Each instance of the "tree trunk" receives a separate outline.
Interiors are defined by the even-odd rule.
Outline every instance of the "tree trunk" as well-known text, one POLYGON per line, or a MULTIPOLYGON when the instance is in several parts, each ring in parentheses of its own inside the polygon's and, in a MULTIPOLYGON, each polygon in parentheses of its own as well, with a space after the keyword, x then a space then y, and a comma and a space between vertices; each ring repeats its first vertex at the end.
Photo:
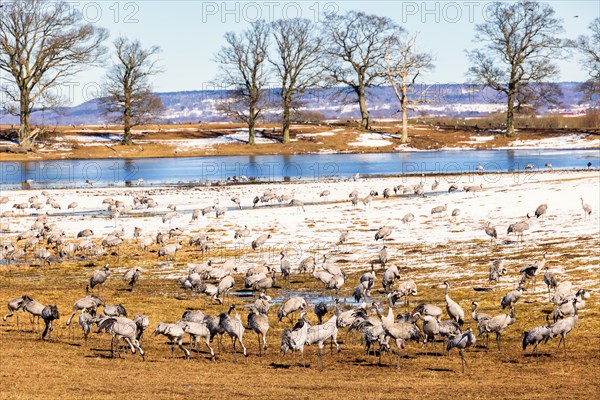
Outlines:
POLYGON ((402 114, 402 128, 401 143, 408 143, 408 101, 406 84, 403 81, 402 88, 401 108, 402 114))
POLYGON ((283 105, 283 110, 282 143, 286 144, 290 143, 290 108, 291 108, 289 99, 284 98, 283 105))
POLYGON ((124 116, 123 114, 124 133, 122 143, 125 145, 132 145, 131 128, 131 100, 130 96, 126 93, 125 99, 124 116))
POLYGON ((514 110, 515 92, 511 90, 508 95, 507 109, 506 136, 511 137, 515 136, 514 125, 514 110))
POLYGON ((249 108, 248 126, 249 132, 248 144, 250 145, 254 145, 255 143, 255 112, 254 107, 252 104, 249 108))
POLYGON ((18 135, 18 145, 23 148, 30 149, 32 145, 32 141, 30 137, 30 112, 29 108, 28 95, 22 93, 20 101, 20 123, 18 135))
POLYGON ((363 129, 370 129, 370 123, 369 118, 366 101, 365 89, 363 85, 361 84, 358 89, 357 92, 359 99, 359 104, 361 115, 361 122, 360 127, 363 129))

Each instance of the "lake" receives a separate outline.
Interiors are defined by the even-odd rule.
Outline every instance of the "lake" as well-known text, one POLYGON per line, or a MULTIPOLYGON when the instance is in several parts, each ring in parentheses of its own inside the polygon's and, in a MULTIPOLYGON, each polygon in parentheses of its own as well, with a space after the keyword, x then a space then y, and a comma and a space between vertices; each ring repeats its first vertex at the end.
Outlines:
POLYGON ((168 185, 196 185, 223 180, 235 176, 263 182, 290 180, 314 180, 351 177, 358 173, 364 177, 369 176, 474 173, 478 166, 483 166, 485 172, 500 172, 523 171, 529 163, 537 170, 547 170, 546 164, 551 163, 553 169, 567 170, 572 169, 585 169, 590 162, 593 168, 598 168, 600 157, 600 149, 573 150, 563 149, 544 149, 540 150, 482 150, 352 154, 326 154, 231 156, 181 158, 115 159, 0 162, 1 186, 3 190, 21 188, 24 181, 32 179, 31 188, 69 188, 86 186, 86 180, 92 181, 94 186, 101 187, 135 185, 139 183, 145 186, 168 185))

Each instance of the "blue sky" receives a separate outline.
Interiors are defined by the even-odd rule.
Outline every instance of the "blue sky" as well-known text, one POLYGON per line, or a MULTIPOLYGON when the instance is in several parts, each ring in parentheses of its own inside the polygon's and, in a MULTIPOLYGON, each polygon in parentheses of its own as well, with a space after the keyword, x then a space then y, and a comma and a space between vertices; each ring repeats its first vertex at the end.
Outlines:
MULTIPOLYGON (((83 12, 87 20, 109 29, 112 39, 121 34, 141 40, 144 46, 158 45, 162 48, 161 59, 166 71, 154 79, 154 89, 160 92, 205 89, 217 71, 212 59, 223 43, 223 34, 228 31, 239 31, 247 27, 249 22, 261 16, 266 19, 301 16, 315 20, 324 9, 343 11, 353 9, 390 17, 411 32, 418 32, 421 48, 432 52, 436 58, 436 69, 424 77, 428 83, 444 83, 463 82, 468 65, 464 50, 475 46, 472 40, 475 24, 483 21, 487 1, 236 1, 109 1, 81 1, 71 3, 83 12)), ((565 29, 563 36, 572 38, 588 33, 587 27, 592 20, 600 15, 600 1, 550 1, 558 16, 563 19, 565 29)), ((78 103, 93 95, 105 71, 99 68, 92 68, 82 73, 75 79, 72 103, 78 103)), ((562 81, 580 81, 586 79, 586 75, 573 57, 559 62, 562 81)))

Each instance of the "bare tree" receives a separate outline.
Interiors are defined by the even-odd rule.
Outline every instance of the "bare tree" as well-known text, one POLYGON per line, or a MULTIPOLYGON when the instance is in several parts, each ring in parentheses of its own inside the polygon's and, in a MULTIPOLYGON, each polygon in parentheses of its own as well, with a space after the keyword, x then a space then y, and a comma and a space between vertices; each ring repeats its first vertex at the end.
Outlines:
POLYGON ((51 91, 62 84, 66 78, 80 72, 84 65, 89 65, 98 61, 105 51, 101 44, 107 37, 107 31, 85 22, 81 14, 68 3, 60 0, 49 4, 41 0, 15 0, 4 4, 0 12, 0 70, 9 73, 9 85, 3 89, 7 100, 3 106, 10 113, 20 116, 20 125, 18 133, 18 142, 21 147, 31 148, 39 130, 30 128, 30 115, 36 110, 46 108, 50 105, 55 105, 60 98, 58 90, 51 91))
POLYGON ((408 143, 408 111, 411 105, 420 102, 420 100, 412 98, 409 94, 418 77, 424 72, 434 68, 433 63, 433 56, 428 53, 420 52, 416 46, 417 34, 411 36, 405 35, 403 31, 398 30, 384 41, 385 56, 382 61, 382 65, 385 74, 385 78, 392 88, 399 101, 402 115, 402 132, 401 143, 408 143))
POLYGON ((582 90, 584 94, 584 99, 593 103, 600 103, 600 18, 595 18, 588 27, 591 31, 591 36, 581 35, 574 41, 569 41, 569 45, 579 51, 582 57, 581 62, 582 67, 587 71, 590 77, 582 86, 582 90))
MULTIPOLYGON (((542 88, 541 84, 558 74, 558 68, 554 62, 560 52, 563 41, 555 36, 562 31, 562 25, 551 6, 531 0, 522 0, 513 3, 497 2, 487 8, 488 17, 485 23, 476 25, 475 41, 484 47, 467 52, 472 63, 469 73, 473 80, 505 95, 507 100, 506 136, 514 136, 514 117, 515 105, 520 93, 528 92, 531 96, 531 90, 542 88)), ((522 101, 527 96, 520 96, 522 101)))
POLYGON ((361 127, 365 129, 370 128, 370 122, 366 99, 366 88, 380 85, 385 82, 383 70, 379 67, 385 56, 384 42, 393 30, 398 29, 390 18, 367 14, 363 12, 350 11, 345 14, 327 13, 324 22, 325 38, 327 45, 325 51, 329 59, 325 65, 334 83, 347 85, 357 95, 361 116, 361 127))
POLYGON ((299 100, 308 89, 316 87, 322 80, 323 68, 321 51, 323 42, 321 37, 318 33, 315 24, 308 19, 295 18, 291 19, 281 19, 272 23, 272 33, 275 43, 275 54, 270 60, 281 83, 280 94, 283 112, 282 119, 282 143, 290 143, 290 118, 291 109, 298 106, 299 100))
POLYGON ((226 45, 222 47, 215 57, 215 61, 219 64, 219 75, 215 81, 218 86, 233 89, 228 97, 221 101, 219 109, 226 112, 229 116, 244 122, 248 125, 249 133, 248 144, 255 145, 255 125, 260 116, 264 106, 265 89, 268 83, 268 72, 266 65, 268 55, 269 37, 269 25, 261 20, 252 23, 250 27, 240 34, 229 32, 225 34, 226 45))
POLYGON ((151 121, 163 112, 164 107, 160 98, 153 93, 149 78, 163 71, 159 65, 156 56, 161 50, 157 45, 144 50, 139 40, 131 41, 124 37, 118 37, 114 43, 116 60, 108 72, 104 86, 106 96, 101 99, 105 112, 110 115, 116 115, 115 120, 122 124, 124 132, 122 143, 128 145, 132 144, 131 128, 151 121))

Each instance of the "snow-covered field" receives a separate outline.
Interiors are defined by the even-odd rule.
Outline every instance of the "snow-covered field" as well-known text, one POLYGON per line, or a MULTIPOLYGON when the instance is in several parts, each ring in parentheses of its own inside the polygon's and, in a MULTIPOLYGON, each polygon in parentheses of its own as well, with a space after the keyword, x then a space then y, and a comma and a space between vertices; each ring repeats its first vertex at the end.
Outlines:
MULTIPOLYGON (((68 242, 75 242, 78 231, 91 228, 99 239, 121 227, 125 230, 125 238, 132 238, 134 227, 142 227, 142 236, 152 236, 176 226, 184 231, 184 247, 188 237, 200 233, 208 235, 213 241, 213 253, 208 256, 221 263, 218 249, 229 249, 243 245, 233 239, 234 231, 246 226, 252 231, 245 245, 263 233, 271 233, 263 252, 247 251, 238 262, 242 271, 254 265, 266 263, 278 266, 280 249, 288 249, 288 257, 294 265, 309 254, 318 255, 331 251, 333 259, 346 269, 367 269, 371 260, 375 260, 382 243, 374 241, 374 233, 382 226, 390 226, 394 230, 388 242, 391 262, 409 269, 405 276, 410 277, 410 268, 417 266, 431 276, 459 277, 474 271, 453 269, 454 260, 472 255, 509 256, 525 249, 541 254, 550 244, 566 253, 579 252, 580 269, 589 270, 589 283, 598 288, 600 253, 600 196, 598 171, 583 172, 561 172, 471 175, 438 177, 440 187, 434 192, 430 191, 434 177, 425 177, 426 197, 394 196, 388 199, 381 199, 383 189, 418 184, 421 178, 385 178, 319 182, 277 183, 223 187, 173 188, 95 188, 72 190, 46 190, 63 208, 56 213, 47 206, 40 213, 48 213, 48 223, 54 223, 66 232, 68 242), (136 208, 112 221, 102 200, 110 196, 131 206, 134 195, 147 195, 156 200, 159 206, 152 210, 136 208), (305 212, 278 202, 260 203, 253 209, 251 200, 267 191, 305 201, 305 212), (228 208, 224 216, 216 219, 214 211, 200 218, 197 223, 190 222, 192 210, 213 205, 228 208), (530 225, 522 244, 517 245, 514 235, 507 236, 508 225, 525 219, 530 225), (353 207, 349 200, 349 193, 356 189, 361 199, 374 190, 380 193, 370 205, 353 207), (483 226, 489 221, 498 230, 498 242, 492 253, 483 226), (543 202, 549 206, 543 219, 527 219, 526 214, 531 213, 543 202), (161 222, 171 203, 177 207, 176 215, 171 222, 161 222), (431 216, 431 208, 447 204, 447 212, 439 218, 431 216), (341 246, 336 246, 341 230, 349 230, 349 242, 341 246), (594 209, 590 218, 584 218, 580 197, 594 209), (482 185, 484 190, 475 194, 462 191, 464 185, 482 185), (405 213, 413 213, 416 219, 409 225, 401 223, 405 213), (66 205, 75 201, 79 204, 74 213, 66 211, 66 205), (230 199, 235 196, 241 198, 242 210, 238 209, 230 199), (583 236, 592 247, 585 249, 578 243, 583 236), (448 187, 453 183, 460 187, 459 191, 448 194, 448 187), (457 218, 450 217, 454 209, 461 210, 457 218), (321 191, 330 190, 330 196, 320 197, 321 191), (419 245, 420 251, 404 251, 419 245)), ((10 232, 3 233, 3 239, 11 239, 31 226, 37 216, 27 209, 23 217, 18 210, 12 218, 2 218, 3 226, 9 225, 10 232)), ((25 202, 32 196, 38 196, 45 204, 45 196, 38 190, 2 191, 10 200, 1 210, 10 210, 13 204, 25 202)), ((549 265, 559 273, 565 272, 562 264, 552 261, 561 253, 549 253, 549 265)), ((472 266, 479 271, 482 284, 487 281, 486 264, 472 266)), ((523 265, 511 265, 518 269, 523 265)))

